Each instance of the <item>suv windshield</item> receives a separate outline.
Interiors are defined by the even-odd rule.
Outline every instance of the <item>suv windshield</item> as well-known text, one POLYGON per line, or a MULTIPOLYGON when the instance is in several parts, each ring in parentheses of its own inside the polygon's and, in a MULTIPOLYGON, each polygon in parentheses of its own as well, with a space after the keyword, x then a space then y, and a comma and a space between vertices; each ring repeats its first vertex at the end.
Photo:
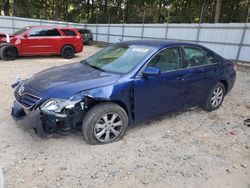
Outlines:
POLYGON ((95 54, 86 60, 86 63, 92 67, 103 71, 116 73, 120 74, 124 74, 129 72, 134 68, 154 50, 154 48, 150 47, 134 45, 129 46, 121 45, 113 45, 106 48, 95 54))

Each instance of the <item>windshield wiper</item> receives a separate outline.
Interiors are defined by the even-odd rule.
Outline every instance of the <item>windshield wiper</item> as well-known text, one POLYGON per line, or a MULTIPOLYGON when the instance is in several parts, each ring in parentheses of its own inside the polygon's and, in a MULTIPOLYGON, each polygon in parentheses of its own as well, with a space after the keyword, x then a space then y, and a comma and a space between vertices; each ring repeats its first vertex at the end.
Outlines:
POLYGON ((106 72, 106 71, 96 66, 92 65, 87 62, 87 60, 84 60, 80 62, 83 63, 90 67, 101 71, 106 72))

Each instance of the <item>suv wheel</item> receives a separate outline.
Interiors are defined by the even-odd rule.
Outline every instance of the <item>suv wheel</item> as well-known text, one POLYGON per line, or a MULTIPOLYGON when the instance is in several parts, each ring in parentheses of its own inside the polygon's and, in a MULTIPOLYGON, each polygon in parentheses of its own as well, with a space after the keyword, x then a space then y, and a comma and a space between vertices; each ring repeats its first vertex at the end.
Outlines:
POLYGON ((5 45, 7 46, 4 46, 0 48, 0 56, 3 60, 7 61, 14 60, 16 59, 18 54, 17 55, 17 50, 15 46, 9 45, 5 45))
POLYGON ((119 140, 124 134, 128 126, 128 118, 127 114, 123 108, 122 108, 118 105, 114 103, 108 103, 104 102, 106 103, 101 103, 96 105, 88 111, 83 121, 82 128, 83 135, 87 143, 92 144, 101 144, 113 142, 119 140))
POLYGON ((75 52, 74 48, 70 45, 66 45, 62 48, 61 52, 61 56, 64 58, 68 59, 73 58, 73 57, 75 53, 75 52))
POLYGON ((215 87, 214 87, 209 95, 209 97, 207 99, 206 104, 202 107, 206 110, 210 111, 217 110, 221 105, 224 99, 225 93, 225 88, 223 83, 219 82, 218 82, 215 87))

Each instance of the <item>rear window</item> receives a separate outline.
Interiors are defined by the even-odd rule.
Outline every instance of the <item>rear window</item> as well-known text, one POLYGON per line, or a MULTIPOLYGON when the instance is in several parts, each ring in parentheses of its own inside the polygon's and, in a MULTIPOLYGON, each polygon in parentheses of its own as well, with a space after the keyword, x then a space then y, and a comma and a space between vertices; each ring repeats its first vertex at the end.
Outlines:
POLYGON ((79 33, 84 34, 91 34, 91 31, 87 30, 78 30, 79 33))
POLYGON ((54 28, 55 29, 50 29, 44 30, 44 35, 47 36, 60 36, 61 35, 59 31, 58 30, 54 28))
POLYGON ((76 36, 76 33, 71 30, 67 29, 62 29, 62 32, 67 36, 76 36))

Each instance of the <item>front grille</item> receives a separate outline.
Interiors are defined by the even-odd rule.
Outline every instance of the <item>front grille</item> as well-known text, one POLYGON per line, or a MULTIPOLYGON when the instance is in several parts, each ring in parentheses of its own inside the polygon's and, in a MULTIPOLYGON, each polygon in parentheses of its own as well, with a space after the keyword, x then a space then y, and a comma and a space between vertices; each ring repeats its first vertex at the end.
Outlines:
POLYGON ((18 103, 24 107, 24 108, 29 109, 31 108, 38 103, 41 99, 40 97, 27 93, 23 93, 22 95, 19 95, 18 92, 15 92, 15 97, 18 103))

